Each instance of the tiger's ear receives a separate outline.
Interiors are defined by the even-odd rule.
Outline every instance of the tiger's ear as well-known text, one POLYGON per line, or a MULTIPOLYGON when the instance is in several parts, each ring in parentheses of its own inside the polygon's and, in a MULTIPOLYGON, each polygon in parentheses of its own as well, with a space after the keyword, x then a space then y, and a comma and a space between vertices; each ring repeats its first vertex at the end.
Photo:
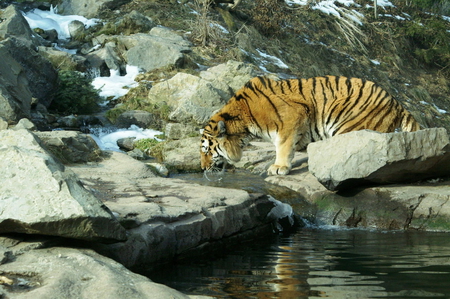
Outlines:
POLYGON ((226 127, 224 121, 219 121, 218 124, 218 137, 224 137, 224 136, 226 133, 226 127))

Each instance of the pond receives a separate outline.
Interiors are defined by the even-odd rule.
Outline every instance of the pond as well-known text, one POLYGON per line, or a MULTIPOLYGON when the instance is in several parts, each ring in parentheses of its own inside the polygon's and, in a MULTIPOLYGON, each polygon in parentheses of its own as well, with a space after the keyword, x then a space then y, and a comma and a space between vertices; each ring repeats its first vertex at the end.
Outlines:
POLYGON ((450 298, 450 235, 446 233, 404 232, 384 232, 355 229, 315 228, 302 228, 298 232, 285 236, 280 235, 261 242, 242 245, 227 254, 220 256, 211 256, 188 261, 181 261, 148 274, 148 277, 156 282, 162 283, 190 295, 207 295, 219 298, 316 298, 320 297, 337 298, 450 298))
MULTIPOLYGON (((147 273, 148 277, 156 282, 162 283, 190 295, 207 295, 219 298, 359 298, 450 298, 450 233, 410 231, 380 231, 364 229, 350 229, 334 227, 319 227, 311 224, 290 234, 269 236, 259 241, 241 245, 226 253, 211 255, 189 260, 182 260, 147 273)), ((262 177, 239 172, 225 174, 222 180, 213 182, 206 180, 199 174, 182 175, 177 177, 197 183, 222 187, 243 189, 249 192, 258 192, 270 194, 279 200, 299 205, 296 210, 304 209, 306 216, 314 214, 314 208, 296 193, 284 188, 265 183, 262 177)))

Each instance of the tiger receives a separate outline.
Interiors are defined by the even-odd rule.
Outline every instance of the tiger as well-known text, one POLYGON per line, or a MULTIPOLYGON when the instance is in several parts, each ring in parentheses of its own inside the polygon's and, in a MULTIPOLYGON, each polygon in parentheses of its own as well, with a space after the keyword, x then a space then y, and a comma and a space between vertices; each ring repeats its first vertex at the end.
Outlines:
POLYGON ((218 170, 220 165, 234 164, 241 160, 244 147, 253 139, 258 137, 271 142, 275 145, 276 160, 267 170, 267 175, 286 175, 290 172, 295 151, 304 149, 310 143, 348 132, 367 129, 384 133, 400 130, 409 132, 419 130, 421 126, 404 107, 383 89, 371 81, 341 76, 324 76, 305 79, 295 79, 275 80, 260 76, 250 80, 230 98, 226 105, 211 117, 202 132, 200 149, 202 170, 207 171, 218 170))

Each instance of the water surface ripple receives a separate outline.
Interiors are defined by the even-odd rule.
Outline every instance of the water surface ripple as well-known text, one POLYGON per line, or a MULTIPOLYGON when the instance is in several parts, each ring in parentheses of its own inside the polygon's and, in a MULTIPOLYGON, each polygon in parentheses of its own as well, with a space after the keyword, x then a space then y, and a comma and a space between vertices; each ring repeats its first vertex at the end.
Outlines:
POLYGON ((447 233, 413 232, 383 232, 354 229, 316 228, 304 228, 289 236, 278 236, 273 239, 240 246, 228 254, 217 257, 205 257, 192 261, 184 261, 157 270, 147 275, 154 281, 163 283, 190 295, 208 295, 220 298, 317 298, 321 297, 336 298, 450 298, 450 239, 447 233))

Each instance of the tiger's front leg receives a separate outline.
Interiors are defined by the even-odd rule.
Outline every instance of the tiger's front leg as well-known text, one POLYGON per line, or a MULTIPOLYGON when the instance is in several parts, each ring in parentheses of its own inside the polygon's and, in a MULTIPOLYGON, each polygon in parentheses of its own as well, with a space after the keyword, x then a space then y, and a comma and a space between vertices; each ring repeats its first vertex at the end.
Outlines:
POLYGON ((267 171, 268 175, 287 175, 290 171, 292 167, 291 162, 294 156, 295 148, 294 149, 295 142, 294 138, 293 137, 282 140, 278 140, 275 142, 276 150, 276 158, 275 163, 270 166, 267 171))

